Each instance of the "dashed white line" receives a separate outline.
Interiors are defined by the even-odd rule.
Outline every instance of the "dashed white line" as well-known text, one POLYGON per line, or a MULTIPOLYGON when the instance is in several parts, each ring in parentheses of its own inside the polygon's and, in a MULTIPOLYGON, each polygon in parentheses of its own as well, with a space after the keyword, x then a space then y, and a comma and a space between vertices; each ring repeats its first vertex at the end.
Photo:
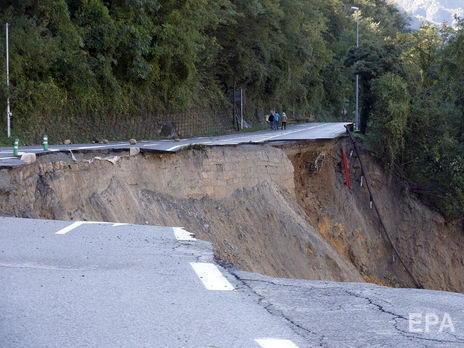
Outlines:
POLYGON ((185 228, 182 227, 173 227, 173 231, 176 239, 180 241, 193 241, 197 240, 193 237, 193 234, 183 229, 185 228))
POLYGON ((284 339, 283 339, 263 338, 265 339, 255 339, 256 342, 263 348, 297 348, 299 347, 292 342, 292 341, 284 339))
POLYGON ((193 269, 204 285, 206 289, 210 290, 219 291, 230 291, 235 289, 230 282, 226 279, 215 265, 210 263, 193 263, 192 261, 191 265, 193 269))
POLYGON ((63 235, 74 229, 78 227, 84 223, 83 221, 76 221, 70 225, 56 232, 56 234, 61 235, 63 235))

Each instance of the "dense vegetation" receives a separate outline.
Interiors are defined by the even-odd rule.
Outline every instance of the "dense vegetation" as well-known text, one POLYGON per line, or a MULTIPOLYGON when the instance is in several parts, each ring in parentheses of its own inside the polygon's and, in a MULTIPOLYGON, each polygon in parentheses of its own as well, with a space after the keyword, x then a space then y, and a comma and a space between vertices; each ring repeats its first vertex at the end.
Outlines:
POLYGON ((440 29, 430 25, 423 25, 421 29, 412 33, 398 35, 390 41, 395 47, 395 68, 368 82, 371 100, 366 132, 375 152, 385 159, 391 169, 404 175, 412 180, 412 188, 423 196, 450 219, 461 218, 464 208, 464 25, 455 31, 445 26, 440 29))
MULTIPOLYGON (((419 31, 408 32, 406 19, 385 0, 84 0, 7 0, 0 3, 0 23, 10 23, 10 90, 2 83, 0 89, 0 108, 6 110, 6 95, 11 96, 13 116, 13 135, 29 142, 39 142, 40 135, 46 132, 54 139, 70 138, 83 140, 93 134, 99 136, 109 129, 104 136, 122 137, 122 130, 114 125, 124 125, 124 130, 131 132, 133 125, 155 123, 161 114, 193 110, 217 111, 230 108, 231 90, 242 88, 246 91, 247 114, 261 117, 273 107, 286 112, 292 117, 326 120, 354 119, 354 76, 359 73, 361 97, 361 128, 370 147, 384 159, 390 169, 411 179, 413 189, 422 195, 450 218, 457 218, 464 209, 464 63, 464 26, 455 30, 445 26, 440 29, 425 24, 419 31), (360 6, 360 47, 356 48, 356 21, 351 6, 360 6)), ((5 40, 3 34, 0 43, 2 75, 5 81, 5 40)), ((5 117, 0 117, 0 128, 5 129, 5 117)))
MULTIPOLYGON (((7 0, 0 3, 0 23, 10 23, 10 52, 11 90, 14 133, 24 140, 38 142, 43 132, 48 132, 51 139, 62 138, 62 132, 76 138, 78 131, 69 130, 81 123, 95 129, 96 136, 115 119, 154 119, 161 113, 195 110, 230 110, 229 102, 232 90, 242 88, 246 91, 248 113, 261 116, 272 108, 289 111, 301 118, 312 116, 339 118, 343 109, 353 110, 353 69, 342 64, 347 51, 355 42, 355 22, 350 0, 138 0, 7 0)), ((393 35, 404 28, 404 21, 398 11, 381 0, 371 1, 363 0, 363 39, 378 45, 386 35, 393 35)), ((5 111, 6 87, 3 83, 0 97, 1 109, 5 111)), ((5 51, 5 38, 0 35, 1 53, 5 51)), ((0 65, 5 67, 5 57, 4 52, 0 56, 0 65)))

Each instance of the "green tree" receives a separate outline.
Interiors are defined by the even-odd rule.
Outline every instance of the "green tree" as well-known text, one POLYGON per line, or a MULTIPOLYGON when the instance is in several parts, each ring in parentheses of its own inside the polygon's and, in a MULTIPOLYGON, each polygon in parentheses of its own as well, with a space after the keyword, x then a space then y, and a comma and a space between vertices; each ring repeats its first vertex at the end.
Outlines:
POLYGON ((370 120, 371 124, 368 135, 369 142, 371 143, 376 153, 380 155, 392 170, 397 163, 402 164, 405 147, 405 137, 407 133, 407 128, 408 116, 410 113, 410 98, 407 83, 399 76, 389 72, 372 81, 372 90, 375 100, 370 120))
POLYGON ((367 128, 368 121, 373 109, 375 98, 371 90, 371 80, 381 77, 385 73, 390 72, 402 74, 402 64, 399 58, 399 53, 396 46, 390 42, 386 41, 383 46, 379 47, 371 45, 363 45, 358 48, 351 48, 348 53, 345 62, 345 66, 354 66, 354 74, 358 74, 360 78, 361 88, 361 101, 360 128, 361 132, 365 133, 367 128))

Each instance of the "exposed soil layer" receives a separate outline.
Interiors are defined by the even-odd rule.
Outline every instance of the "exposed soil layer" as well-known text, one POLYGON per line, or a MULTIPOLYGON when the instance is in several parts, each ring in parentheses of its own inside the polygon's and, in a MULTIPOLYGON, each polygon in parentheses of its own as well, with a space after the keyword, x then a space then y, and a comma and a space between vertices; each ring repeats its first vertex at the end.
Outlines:
MULTIPOLYGON (((38 162, 25 167, 0 171, 0 210, 3 214, 23 217, 70 220, 92 220, 175 226, 184 226, 198 237, 213 242, 218 257, 233 263, 245 270, 273 276, 342 281, 366 281, 395 286, 412 286, 401 265, 392 258, 392 250, 380 231, 377 218, 369 207, 369 195, 359 184, 360 174, 354 158, 350 159, 353 187, 349 190, 344 183, 344 174, 340 168, 340 148, 350 152, 348 140, 339 140, 273 145, 248 145, 224 147, 190 148, 175 154, 140 153, 134 156, 124 153, 75 153, 75 160, 64 153, 40 157, 38 162)), ((398 248, 415 275, 428 288, 464 292, 464 234, 461 226, 447 225, 441 216, 426 208, 393 179, 388 179, 373 158, 363 155, 380 210, 398 248)))
MULTIPOLYGON (((342 140, 337 142, 319 142, 312 145, 292 145, 284 148, 295 168, 295 183, 298 200, 310 222, 332 246, 339 254, 355 266, 366 281, 385 285, 413 287, 413 283, 396 257, 381 227, 376 213, 370 206, 370 197, 365 185, 361 186, 361 168, 349 141, 342 140), (351 189, 347 188, 342 162, 342 148, 347 154, 354 153, 349 159, 351 179, 351 189)), ((378 162, 367 153, 362 153, 361 157, 375 200, 387 229, 402 257, 420 283, 427 288, 464 292, 464 232, 462 224, 447 224, 441 215, 424 206, 416 197, 410 195, 406 185, 396 178, 387 176, 378 162)))

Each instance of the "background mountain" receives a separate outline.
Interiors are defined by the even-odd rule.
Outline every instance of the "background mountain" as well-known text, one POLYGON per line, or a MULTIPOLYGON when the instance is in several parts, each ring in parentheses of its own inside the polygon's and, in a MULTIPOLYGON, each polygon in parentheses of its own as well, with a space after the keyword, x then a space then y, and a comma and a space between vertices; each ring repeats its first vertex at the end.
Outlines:
POLYGON ((455 24, 454 15, 464 17, 464 0, 392 0, 396 4, 406 12, 412 19, 411 25, 414 27, 419 27, 421 22, 428 21, 439 25, 445 21, 449 24, 455 24))

